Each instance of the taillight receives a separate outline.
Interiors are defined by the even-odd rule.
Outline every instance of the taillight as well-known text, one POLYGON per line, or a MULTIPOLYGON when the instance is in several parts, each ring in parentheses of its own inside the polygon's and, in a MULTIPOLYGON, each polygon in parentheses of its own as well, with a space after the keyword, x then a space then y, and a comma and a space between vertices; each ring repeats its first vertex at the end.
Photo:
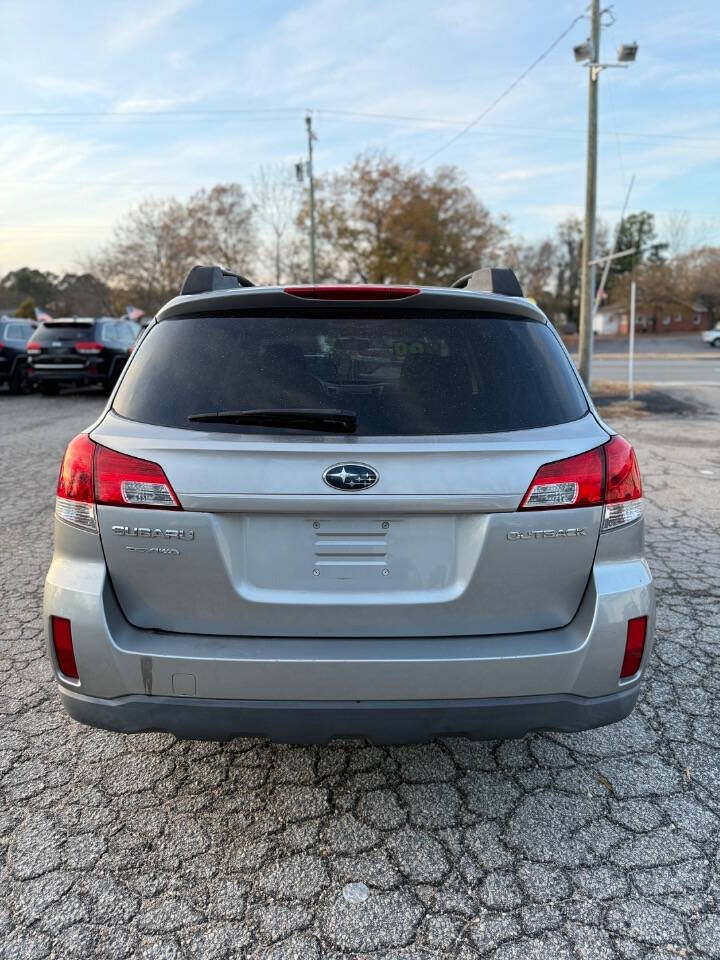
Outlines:
POLYGON ((620 674, 620 678, 627 678, 636 674, 640 668, 645 646, 647 627, 647 615, 628 620, 625 652, 620 674))
POLYGON ((601 505, 603 501, 605 470, 605 463, 601 446, 585 453, 544 465, 537 472, 519 507, 520 510, 552 509, 601 505))
POLYGON ((26 345, 26 352, 30 355, 36 355, 40 353, 42 348, 38 342, 33 341, 29 341, 26 345))
POLYGON ((523 510, 541 510, 604 505, 601 530, 605 531, 626 525, 643 515, 642 491, 638 464, 632 447, 623 437, 615 436, 605 444, 579 455, 544 465, 538 470, 518 509, 523 510))
POLYGON ((80 341, 75 344, 75 351, 83 355, 96 355, 101 353, 103 349, 103 344, 93 341, 80 341))
POLYGON ((52 641, 59 670, 68 678, 79 679, 74 653, 70 620, 62 617, 51 616, 50 620, 52 641))
POLYGON ((633 449, 629 442, 616 434, 604 447, 607 466, 607 485, 602 530, 608 530, 623 526, 639 518, 643 512, 642 488, 638 463, 633 449))
POLYGON ((364 301, 400 299, 413 296, 420 293, 420 288, 408 286, 362 285, 325 285, 285 287, 283 292, 296 297, 318 300, 364 301))
POLYGON ((63 459, 57 484, 56 517, 68 524, 92 532, 97 532, 97 522, 95 510, 93 475, 93 464, 96 444, 84 433, 77 436, 69 443, 63 459))
POLYGON ((87 434, 80 434, 69 443, 63 460, 57 485, 56 517, 74 527, 97 533, 96 504, 177 510, 182 509, 162 468, 153 462, 116 452, 93 442, 87 434))
POLYGON ((156 463, 117 452, 98 445, 95 460, 95 487, 96 503, 104 505, 172 509, 182 509, 178 500, 162 468, 156 463))

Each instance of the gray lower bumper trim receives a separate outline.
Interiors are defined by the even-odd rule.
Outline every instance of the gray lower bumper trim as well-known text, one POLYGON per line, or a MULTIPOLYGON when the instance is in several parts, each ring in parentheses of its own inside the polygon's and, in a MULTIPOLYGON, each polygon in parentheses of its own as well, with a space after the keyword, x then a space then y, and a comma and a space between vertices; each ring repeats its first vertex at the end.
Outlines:
POLYGON ((66 712, 76 720, 93 726, 124 732, 159 731, 170 732, 183 739, 226 740, 236 736, 256 736, 289 743, 324 743, 336 738, 366 738, 377 743, 407 743, 428 741, 435 737, 457 735, 477 739, 503 739, 520 737, 533 730, 574 731, 602 726, 626 718, 635 706, 639 690, 636 686, 604 697, 590 698, 566 695, 468 700, 406 701, 246 701, 133 695, 112 699, 98 699, 60 687, 60 693, 66 712))

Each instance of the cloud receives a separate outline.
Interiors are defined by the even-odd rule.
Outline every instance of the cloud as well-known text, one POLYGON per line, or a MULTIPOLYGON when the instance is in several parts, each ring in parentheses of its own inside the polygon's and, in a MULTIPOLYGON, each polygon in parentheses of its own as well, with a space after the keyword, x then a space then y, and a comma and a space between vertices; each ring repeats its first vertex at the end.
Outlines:
POLYGON ((104 86, 96 81, 79 80, 64 76, 40 74, 31 74, 30 81, 38 88, 49 91, 59 96, 83 96, 89 94, 104 94, 104 86))
MULTIPOLYGON (((236 178, 247 184, 261 163, 293 162, 305 152, 304 108, 315 109, 317 174, 336 171, 363 149, 382 148, 413 165, 461 129, 451 124, 337 115, 332 110, 395 114, 466 121, 480 114, 567 24, 576 11, 569 0, 540 9, 528 1, 503 5, 484 0, 364 0, 283 0, 279 2, 216 0, 212 8, 195 0, 123 0, 103 4, 79 0, 73 24, 51 0, 40 0, 47 29, 37 35, 37 13, 18 3, 6 28, 7 55, 0 65, 0 84, 13 111, 58 111, 58 118, 4 120, 0 143, 0 182, 3 211, 1 272, 21 260, 59 269, 71 265, 73 237, 88 250, 129 205, 148 195, 185 197, 195 188, 236 178), (267 109, 267 113, 189 116, 192 111, 267 109), (110 119, 63 115, 82 110, 113 110, 110 119), (186 110, 187 116, 138 117, 133 114, 186 110), (15 254, 11 237, 15 228, 28 227, 15 254), (31 48, 38 77, 21 60, 31 48)), ((652 0, 640 0, 619 10, 618 35, 640 40, 641 54, 633 69, 602 74, 599 205, 605 219, 617 216, 631 172, 638 174, 633 199, 637 209, 717 207, 718 143, 615 137, 614 130, 720 137, 717 115, 716 11, 712 0, 698 0, 695 20, 683 12, 661 19, 652 0)), ((510 213, 513 228, 532 239, 546 235, 566 213, 583 211, 587 74, 573 63, 570 36, 484 122, 427 164, 456 163, 494 214, 510 213)))
POLYGON ((185 97, 145 98, 129 98, 120 102, 115 105, 114 112, 118 114, 148 112, 148 113, 175 110, 197 102, 198 96, 189 96, 185 97))
POLYGON ((125 8, 120 19, 120 24, 107 36, 107 43, 110 49, 117 51, 126 51, 137 46, 163 25, 191 6, 194 0, 161 0, 150 6, 146 4, 134 10, 125 8))

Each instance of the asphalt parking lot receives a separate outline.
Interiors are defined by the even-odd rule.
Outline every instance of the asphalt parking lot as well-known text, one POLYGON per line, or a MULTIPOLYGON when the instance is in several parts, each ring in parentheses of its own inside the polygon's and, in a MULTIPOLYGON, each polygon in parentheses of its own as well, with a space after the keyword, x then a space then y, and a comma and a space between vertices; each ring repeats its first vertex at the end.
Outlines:
POLYGON ((51 552, 54 483, 64 444, 103 409, 100 396, 0 397, 0 596, 0 673, 2 677, 0 756, 0 954, 3 960, 151 958, 306 960, 473 958, 627 958, 720 957, 720 428, 720 388, 709 388, 704 400, 717 406, 693 417, 650 417, 615 423, 637 447, 648 497, 648 550, 659 592, 657 645, 637 711, 622 724, 577 735, 541 734, 505 744, 451 740, 428 745, 387 749, 348 741, 318 748, 284 747, 245 739, 226 744, 179 743, 167 735, 122 736, 80 727, 63 716, 40 638, 42 587, 51 552))

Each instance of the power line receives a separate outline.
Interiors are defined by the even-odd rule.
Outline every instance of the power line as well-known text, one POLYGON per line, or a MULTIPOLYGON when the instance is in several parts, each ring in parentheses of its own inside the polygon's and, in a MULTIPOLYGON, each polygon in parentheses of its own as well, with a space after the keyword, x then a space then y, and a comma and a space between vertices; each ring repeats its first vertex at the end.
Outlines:
MULTIPOLYGON (((108 120, 112 124, 148 122, 157 117, 182 118, 215 118, 239 116, 263 119, 279 114, 306 113, 306 108, 294 107, 241 108, 225 108, 196 110, 92 111, 60 111, 38 112, 28 111, 0 112, 0 123, 26 120, 31 123, 42 120, 67 121, 89 119, 108 120)), ((444 150, 449 144, 478 125, 483 117, 520 81, 516 82, 477 118, 471 121, 441 117, 422 117, 414 115, 347 110, 320 107, 313 109, 313 113, 348 120, 377 120, 421 126, 457 126, 463 128, 453 139, 436 151, 444 150)), ((613 130, 600 135, 642 139, 708 142, 720 142, 720 136, 696 134, 680 134, 613 130)), ((549 126, 535 127, 525 124, 509 124, 492 123, 483 125, 490 130, 520 131, 517 135, 528 136, 530 131, 535 131, 544 136, 555 134, 572 137, 585 135, 585 130, 549 126)), ((521 76, 526 76, 530 68, 521 76)))
POLYGON ((111 111, 4 111, 0 112, 0 117, 13 118, 71 118, 76 117, 99 118, 149 117, 160 116, 199 116, 261 114, 298 112, 301 108, 291 107, 269 107, 267 108, 227 108, 192 110, 133 110, 111 111))
POLYGON ((550 53, 572 30, 579 21, 585 18, 585 11, 583 13, 575 17, 566 29, 501 93, 496 98, 489 106, 464 128, 442 145, 421 160, 420 165, 424 164, 446 149, 458 140, 479 123, 504 99, 508 96, 535 67, 547 57, 550 53))

